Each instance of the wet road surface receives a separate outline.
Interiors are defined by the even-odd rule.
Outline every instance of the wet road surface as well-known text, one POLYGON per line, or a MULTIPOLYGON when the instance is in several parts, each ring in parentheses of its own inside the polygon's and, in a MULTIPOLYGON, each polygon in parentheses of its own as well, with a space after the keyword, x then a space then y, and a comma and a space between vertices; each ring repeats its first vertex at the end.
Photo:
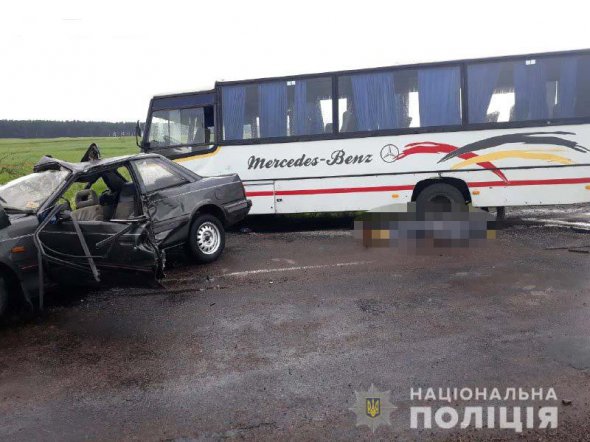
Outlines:
MULTIPOLYGON (((523 430, 523 437, 545 440, 583 440, 590 434, 590 254, 570 252, 568 248, 590 246, 590 235, 583 224, 590 208, 581 206, 571 209, 509 211, 507 226, 487 247, 425 256, 403 255, 389 249, 366 249, 353 239, 345 219, 317 228, 317 221, 296 223, 285 229, 259 228, 254 222, 252 233, 230 232, 222 259, 213 264, 200 267, 178 259, 168 271, 164 289, 115 289, 99 292, 52 293, 49 309, 40 317, 9 321, 0 328, 0 440, 126 439, 130 440, 315 439, 512 439, 519 436, 512 430, 411 430, 409 406, 425 405, 409 399, 411 387, 554 388, 558 396, 559 426, 556 430, 523 430), (392 425, 379 427, 373 435, 367 427, 355 427, 354 393, 372 385, 391 392, 391 402, 398 407, 391 415, 392 425)), ((435 408, 449 404, 434 401, 435 408)), ((468 404, 457 401, 458 410, 468 404)))

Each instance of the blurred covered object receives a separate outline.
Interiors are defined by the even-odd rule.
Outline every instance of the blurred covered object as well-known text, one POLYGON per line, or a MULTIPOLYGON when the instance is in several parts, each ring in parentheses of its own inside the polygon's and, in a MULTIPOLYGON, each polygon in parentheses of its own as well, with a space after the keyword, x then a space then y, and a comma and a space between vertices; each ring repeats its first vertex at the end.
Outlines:
POLYGON ((397 248, 408 253, 417 252, 440 251, 440 249, 458 249, 484 245, 487 239, 495 239, 496 233, 496 223, 495 216, 486 211, 467 206, 462 210, 454 210, 450 211, 445 207, 439 207, 434 203, 426 207, 417 207, 415 203, 395 204, 377 208, 371 211, 363 213, 359 219, 355 221, 355 238, 362 240, 364 247, 386 247, 397 248))

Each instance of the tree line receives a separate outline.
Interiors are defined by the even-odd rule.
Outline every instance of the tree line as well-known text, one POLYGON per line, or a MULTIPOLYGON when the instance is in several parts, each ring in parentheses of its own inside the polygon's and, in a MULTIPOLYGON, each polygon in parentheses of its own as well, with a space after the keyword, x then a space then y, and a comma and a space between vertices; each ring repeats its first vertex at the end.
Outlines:
POLYGON ((76 121, 26 120, 0 120, 0 138, 46 138, 69 137, 108 137, 131 136, 135 135, 135 131, 136 123, 130 122, 111 122, 89 121, 76 121))

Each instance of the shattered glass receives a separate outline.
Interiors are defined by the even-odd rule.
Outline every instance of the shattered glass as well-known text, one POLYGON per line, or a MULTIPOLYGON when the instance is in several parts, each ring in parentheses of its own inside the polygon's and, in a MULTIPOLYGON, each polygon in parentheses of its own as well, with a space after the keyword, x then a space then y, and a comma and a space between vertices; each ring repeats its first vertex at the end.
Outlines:
POLYGON ((0 204, 5 208, 10 208, 27 211, 38 209, 43 202, 62 185, 70 172, 62 169, 58 171, 54 170, 50 170, 27 175, 14 180, 0 187, 0 204))

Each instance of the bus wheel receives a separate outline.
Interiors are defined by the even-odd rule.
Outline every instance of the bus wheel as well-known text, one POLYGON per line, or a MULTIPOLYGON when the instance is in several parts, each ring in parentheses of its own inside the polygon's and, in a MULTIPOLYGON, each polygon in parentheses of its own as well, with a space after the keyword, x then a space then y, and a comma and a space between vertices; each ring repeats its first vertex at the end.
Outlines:
POLYGON ((420 192, 416 200, 416 208, 418 213, 433 212, 457 212, 467 210, 466 200, 461 191, 449 184, 443 183, 437 183, 429 186, 420 192))
POLYGON ((209 214, 204 214, 196 218, 192 224, 189 235, 188 241, 189 249, 193 258, 199 262, 204 263, 214 262, 221 254, 225 245, 225 232, 222 224, 218 218, 209 214))

